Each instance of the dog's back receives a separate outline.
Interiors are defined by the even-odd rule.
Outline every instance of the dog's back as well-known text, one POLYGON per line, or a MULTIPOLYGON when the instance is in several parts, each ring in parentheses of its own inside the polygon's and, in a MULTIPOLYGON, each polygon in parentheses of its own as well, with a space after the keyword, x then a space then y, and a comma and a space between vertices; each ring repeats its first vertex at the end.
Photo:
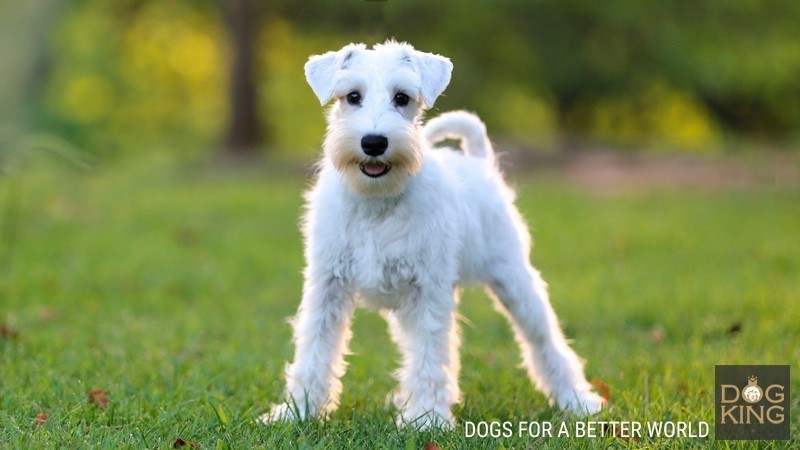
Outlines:
POLYGON ((448 147, 433 148, 428 155, 428 165, 423 171, 432 179, 444 177, 454 181, 448 184, 458 193, 446 201, 457 204, 456 208, 460 213, 458 217, 464 238, 461 245, 460 268, 461 282, 486 282, 487 265, 499 258, 507 259, 512 254, 526 260, 530 247, 530 237, 523 225, 524 221, 514 206, 515 193, 505 182, 498 168, 494 151, 483 123, 477 115, 464 111, 451 111, 429 120, 422 129, 423 137, 432 145, 446 139, 460 140, 461 151, 448 147))

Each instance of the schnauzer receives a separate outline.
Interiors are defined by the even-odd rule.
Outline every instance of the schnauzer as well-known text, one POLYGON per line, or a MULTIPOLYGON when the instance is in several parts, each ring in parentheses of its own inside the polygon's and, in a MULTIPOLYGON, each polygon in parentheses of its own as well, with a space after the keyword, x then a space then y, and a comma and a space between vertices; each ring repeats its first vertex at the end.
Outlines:
POLYGON ((446 113, 421 125, 422 112, 431 107, 450 81, 453 66, 448 58, 415 50, 411 45, 389 41, 369 49, 364 44, 350 44, 338 51, 311 57, 305 67, 306 79, 323 106, 333 98, 318 179, 306 197, 307 209, 303 226, 306 265, 302 300, 293 322, 295 351, 294 361, 286 367, 286 399, 260 418, 266 422, 324 416, 336 408, 341 390, 353 311, 357 305, 380 310, 402 355, 398 392, 393 398, 399 412, 398 422, 421 428, 454 425, 451 406, 459 400, 459 334, 456 321, 459 284, 476 283, 484 285, 514 329, 529 376, 538 388, 559 406, 581 416, 598 412, 605 404, 584 377, 582 362, 568 345, 549 302, 545 283, 529 261, 531 240, 524 221, 514 204, 514 192, 505 184, 483 124, 477 116, 462 111, 446 113), (433 144, 447 138, 461 139, 462 152, 449 148, 433 148, 433 144))

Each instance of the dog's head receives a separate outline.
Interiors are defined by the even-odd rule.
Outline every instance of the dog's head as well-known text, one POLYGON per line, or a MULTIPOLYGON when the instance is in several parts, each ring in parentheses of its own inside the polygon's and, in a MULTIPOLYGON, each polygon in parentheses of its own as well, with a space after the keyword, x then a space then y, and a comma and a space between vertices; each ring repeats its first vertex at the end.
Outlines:
POLYGON ((328 115, 328 127, 324 145, 325 154, 332 162, 352 191, 362 195, 396 195, 402 191, 406 181, 421 169, 423 147, 418 127, 421 111, 431 107, 449 83, 453 65, 446 57, 417 51, 409 44, 387 41, 368 50, 364 44, 350 44, 340 50, 311 57, 305 66, 306 79, 321 103, 325 105, 332 99, 336 100, 328 115))

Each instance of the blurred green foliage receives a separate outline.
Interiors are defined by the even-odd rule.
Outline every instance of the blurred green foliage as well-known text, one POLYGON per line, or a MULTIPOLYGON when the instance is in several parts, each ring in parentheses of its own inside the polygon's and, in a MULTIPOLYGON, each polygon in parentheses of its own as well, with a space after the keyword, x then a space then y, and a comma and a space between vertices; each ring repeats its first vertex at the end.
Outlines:
POLYGON ((55 67, 51 72, 44 94, 43 114, 58 127, 63 127, 67 133, 94 148, 103 148, 107 151, 124 150, 145 145, 193 148, 201 147, 216 137, 222 129, 225 107, 224 71, 226 65, 222 48, 225 41, 222 28, 213 8, 194 5, 188 2, 146 2, 134 9, 103 1, 86 1, 65 11, 54 28, 50 45, 55 67))
MULTIPOLYGON (((382 2, 309 0, 304 2, 275 1, 255 2, 260 24, 255 46, 260 112, 273 151, 309 155, 318 147, 324 128, 323 113, 305 83, 301 67, 309 55, 335 49, 350 41, 379 42, 390 36, 413 43, 417 48, 450 56, 456 65, 452 82, 436 109, 474 109, 487 121, 494 136, 547 148, 568 137, 632 148, 662 148, 701 151, 718 151, 726 134, 782 140, 797 139, 800 129, 800 2, 739 0, 658 1, 522 0, 456 2, 452 1, 390 0, 382 2)), ((224 19, 225 2, 208 0, 78 0, 57 4, 35 0, 0 6, 0 49, 8 56, 0 66, 4 75, 0 82, 1 113, 17 126, 58 135, 101 156, 148 149, 195 153, 220 144, 229 120, 228 77, 231 49, 224 19)))

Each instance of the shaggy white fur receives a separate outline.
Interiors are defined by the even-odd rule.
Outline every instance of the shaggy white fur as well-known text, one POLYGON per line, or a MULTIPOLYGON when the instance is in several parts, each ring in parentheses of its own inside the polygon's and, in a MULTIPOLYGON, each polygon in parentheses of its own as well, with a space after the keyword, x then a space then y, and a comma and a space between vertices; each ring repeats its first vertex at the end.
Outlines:
POLYGON ((452 65, 447 58, 414 50, 410 45, 389 41, 368 50, 364 44, 351 44, 336 52, 311 57, 306 66, 307 80, 323 105, 333 98, 337 100, 329 112, 323 159, 316 183, 308 194, 304 225, 306 269, 302 301, 293 322, 296 351, 294 361, 286 367, 286 399, 261 417, 264 422, 324 416, 337 406, 350 333, 349 324, 356 305, 379 309, 388 322, 391 335, 402 355, 402 366, 397 375, 400 387, 394 400, 399 412, 398 423, 422 427, 453 425, 452 405, 459 400, 459 335, 456 322, 457 287, 466 283, 482 283, 512 324, 530 377, 537 387, 561 407, 583 416, 601 410, 605 401, 593 391, 583 375, 582 362, 567 344, 548 300, 545 283, 529 262, 530 234, 514 203, 514 195, 499 171, 482 121, 468 112, 450 112, 430 120, 424 128, 419 123, 422 111, 430 107, 449 83, 452 65), (448 137, 463 138, 463 153, 448 148, 433 148, 431 144, 448 137))

